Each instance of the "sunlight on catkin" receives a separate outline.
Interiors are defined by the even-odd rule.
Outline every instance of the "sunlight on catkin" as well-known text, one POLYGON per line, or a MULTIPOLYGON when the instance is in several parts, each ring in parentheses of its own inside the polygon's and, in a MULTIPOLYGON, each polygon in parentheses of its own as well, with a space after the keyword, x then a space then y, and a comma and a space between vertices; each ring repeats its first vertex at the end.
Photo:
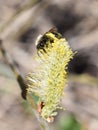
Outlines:
POLYGON ((43 118, 49 122, 52 122, 54 118, 53 117, 57 115, 57 109, 61 108, 60 104, 62 97, 64 94, 64 89, 66 85, 67 77, 67 69, 69 61, 72 59, 74 54, 65 38, 63 38, 61 34, 57 32, 57 30, 53 28, 54 29, 52 29, 44 34, 43 36, 38 37, 37 42, 37 46, 36 44, 37 50, 37 62, 39 62, 39 65, 36 71, 30 73, 27 77, 27 81, 28 87, 27 91, 36 95, 39 97, 40 110, 39 112, 43 118))

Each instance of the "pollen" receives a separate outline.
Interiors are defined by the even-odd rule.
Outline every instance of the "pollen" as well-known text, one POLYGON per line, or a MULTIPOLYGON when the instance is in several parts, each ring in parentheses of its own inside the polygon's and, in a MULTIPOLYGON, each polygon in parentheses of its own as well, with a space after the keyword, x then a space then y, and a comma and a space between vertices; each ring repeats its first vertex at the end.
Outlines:
POLYGON ((39 62, 39 66, 38 67, 35 71, 30 73, 27 77, 27 81, 28 87, 27 91, 36 95, 39 97, 39 101, 45 104, 41 108, 41 113, 40 113, 42 117, 43 118, 49 122, 49 119, 53 119, 53 117, 57 115, 57 109, 59 109, 61 108, 60 103, 61 105, 61 100, 64 94, 64 89, 67 83, 67 70, 69 62, 73 57, 74 54, 68 43, 65 38, 61 38, 59 39, 54 36, 53 33, 49 32, 48 31, 45 35, 48 37, 48 40, 44 48, 39 49, 37 55, 37 62, 39 62), (49 40, 49 39, 52 39, 53 42, 51 44, 51 40, 49 40))

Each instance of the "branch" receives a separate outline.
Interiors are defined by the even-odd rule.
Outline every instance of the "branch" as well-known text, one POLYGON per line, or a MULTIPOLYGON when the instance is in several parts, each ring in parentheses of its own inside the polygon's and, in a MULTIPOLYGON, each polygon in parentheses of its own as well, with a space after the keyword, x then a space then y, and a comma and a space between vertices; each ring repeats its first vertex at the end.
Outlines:
POLYGON ((2 44, 2 40, 0 40, 0 49, 2 54, 4 58, 7 62, 14 73, 14 74, 19 85, 22 92, 22 96, 25 100, 26 98, 26 84, 24 80, 23 79, 23 78, 16 67, 14 59, 13 61, 12 59, 8 53, 4 48, 2 44))
POLYGON ((8 24, 6 28, 0 32, 1 34, 0 38, 4 40, 7 39, 16 39, 22 35, 25 31, 27 31, 28 28, 31 27, 32 24, 35 23, 36 20, 41 13, 41 12, 45 10, 45 9, 49 4, 51 1, 51 0, 46 2, 45 0, 41 2, 35 6, 27 10, 23 11, 15 18, 13 20, 10 24, 8 24))
POLYGON ((22 3, 22 6, 16 10, 16 12, 12 16, 10 19, 7 20, 6 23, 3 24, 3 26, 0 28, 0 32, 2 32, 3 30, 6 29, 6 27, 15 19, 20 15, 20 13, 24 12, 25 11, 27 10, 34 7, 34 6, 37 5, 38 3, 40 3, 40 0, 28 0, 28 2, 27 3, 24 2, 24 3, 22 3), (25 4, 24 3, 25 3, 25 4))
POLYGON ((4 58, 7 62, 12 70, 15 76, 21 90, 21 92, 22 98, 28 101, 32 109, 35 114, 35 115, 37 118, 39 122, 42 129, 43 130, 49 130, 48 124, 47 124, 45 120, 42 119, 37 110, 37 106, 35 102, 29 92, 28 94, 26 89, 27 87, 27 86, 25 81, 19 72, 14 63, 14 61, 10 56, 3 46, 2 44, 2 40, 0 40, 0 49, 2 54, 4 58))

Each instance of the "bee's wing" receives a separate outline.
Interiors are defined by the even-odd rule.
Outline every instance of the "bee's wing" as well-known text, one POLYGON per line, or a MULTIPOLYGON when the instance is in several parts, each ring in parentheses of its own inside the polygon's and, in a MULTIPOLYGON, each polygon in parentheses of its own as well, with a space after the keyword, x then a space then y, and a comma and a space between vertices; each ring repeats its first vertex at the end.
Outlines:
POLYGON ((55 27, 52 28, 47 32, 45 34, 49 32, 57 32, 57 28, 55 27))

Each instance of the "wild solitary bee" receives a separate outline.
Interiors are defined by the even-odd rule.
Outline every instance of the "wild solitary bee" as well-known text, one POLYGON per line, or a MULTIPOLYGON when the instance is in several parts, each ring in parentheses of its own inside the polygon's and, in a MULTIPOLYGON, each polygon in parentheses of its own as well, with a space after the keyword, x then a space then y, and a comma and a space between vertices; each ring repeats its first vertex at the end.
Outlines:
POLYGON ((52 43, 50 44, 54 43, 54 40, 57 39, 61 39, 62 37, 62 36, 59 32, 58 34, 57 27, 56 29, 55 27, 51 29, 43 35, 40 35, 37 40, 36 42, 36 46, 38 50, 41 49, 45 50, 44 49, 46 46, 47 48, 50 43, 52 43), (51 34, 53 35, 50 35, 51 34))

